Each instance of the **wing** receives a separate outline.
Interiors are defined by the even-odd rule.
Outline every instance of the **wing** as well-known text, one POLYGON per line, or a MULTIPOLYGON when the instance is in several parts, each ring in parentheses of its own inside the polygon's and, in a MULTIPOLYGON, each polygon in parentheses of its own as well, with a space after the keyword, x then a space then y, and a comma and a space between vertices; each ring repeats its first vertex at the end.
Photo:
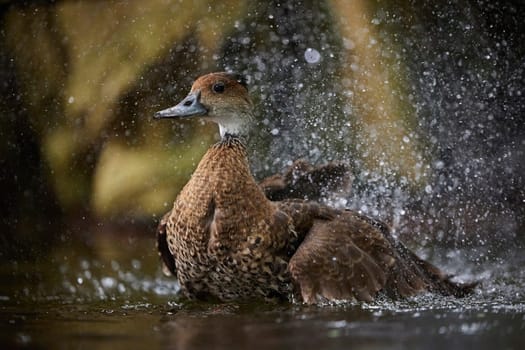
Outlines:
MULTIPOLYGON (((303 215, 311 218, 311 214, 317 213, 322 215, 316 215, 303 241, 289 262, 289 270, 304 302, 309 303, 316 303, 319 298, 330 301, 355 299, 365 301, 371 301, 379 291, 385 287, 390 269, 394 262, 391 244, 384 238, 381 231, 354 215, 350 215, 346 212, 332 209, 323 206, 315 205, 309 210, 308 204, 303 204, 303 215)), ((294 217, 298 222, 303 230, 307 227, 308 221, 296 212, 294 217)))
POLYGON ((157 247, 160 258, 161 257, 163 264, 163 272, 167 275, 172 275, 176 276, 176 267, 174 258, 169 249, 167 238, 167 225, 168 219, 171 213, 171 211, 163 216, 158 225, 157 230, 157 247))
POLYGON ((295 200, 281 202, 280 209, 291 216, 300 237, 305 237, 289 262, 289 270, 297 290, 305 303, 316 303, 319 299, 327 301, 356 299, 362 301, 372 301, 380 290, 393 297, 406 297, 426 290, 448 295, 463 296, 471 291, 475 284, 462 285, 454 283, 438 268, 420 258, 393 238, 387 225, 381 222, 348 210, 341 211, 310 202, 295 200))
POLYGON ((430 263, 422 259, 403 245, 401 242, 396 242, 397 262, 391 272, 387 283, 386 292, 394 297, 404 297, 416 294, 425 290, 445 295, 449 295, 457 297, 463 297, 472 293, 474 289, 479 283, 476 281, 469 283, 458 283, 450 281, 453 276, 445 274, 442 270, 430 263))
POLYGON ((458 283, 450 281, 453 276, 445 274, 441 269, 422 259, 409 249, 401 242, 394 239, 391 234, 388 226, 381 222, 365 216, 354 213, 358 217, 380 230, 383 235, 390 243, 393 248, 392 252, 395 262, 389 272, 386 286, 384 291, 392 297, 405 297, 413 295, 423 291, 429 291, 438 293, 444 295, 450 295, 458 297, 463 297, 471 293, 478 284, 476 281, 469 283, 458 283))
POLYGON ((353 178, 347 165, 340 163, 330 163, 320 166, 315 167, 303 160, 297 160, 282 174, 276 174, 262 180, 259 185, 268 199, 275 201, 279 201, 285 199, 293 198, 317 200, 327 192, 344 191, 348 192, 353 178))

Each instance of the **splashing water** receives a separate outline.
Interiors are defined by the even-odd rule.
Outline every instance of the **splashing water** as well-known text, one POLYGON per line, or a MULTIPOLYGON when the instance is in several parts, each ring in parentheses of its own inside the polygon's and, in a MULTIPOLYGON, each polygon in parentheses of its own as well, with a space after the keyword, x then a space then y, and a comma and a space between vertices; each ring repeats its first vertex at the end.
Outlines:
MULTIPOLYGON (((525 218, 525 199, 523 173, 525 162, 525 103, 521 97, 525 72, 525 64, 518 54, 523 51, 516 38, 496 30, 508 9, 485 2, 460 8, 423 2, 417 10, 399 7, 376 8, 370 15, 374 35, 367 47, 380 47, 381 62, 399 70, 392 74, 405 74, 405 82, 381 81, 382 85, 390 85, 390 93, 399 97, 400 114, 406 133, 399 137, 400 144, 391 144, 389 148, 410 150, 396 165, 380 154, 372 156, 372 150, 390 134, 382 132, 380 124, 363 134, 367 121, 359 118, 376 112, 371 105, 357 103, 356 77, 342 78, 342 70, 348 66, 363 75, 371 74, 364 62, 347 61, 347 55, 359 55, 359 42, 354 38, 343 38, 341 43, 328 33, 332 19, 324 5, 295 13, 292 3, 280 9, 256 9, 264 12, 247 23, 240 22, 225 47, 224 67, 242 72, 251 78, 251 88, 256 95, 263 129, 271 130, 269 152, 252 152, 253 166, 258 176, 279 171, 296 158, 305 158, 313 162, 346 161, 354 166, 355 178, 351 194, 338 203, 389 222, 402 238, 416 244, 428 242, 427 249, 437 245, 480 249, 486 257, 509 247, 522 244, 525 218), (266 18, 269 14, 274 22, 269 31, 274 39, 269 47, 254 39, 246 46, 239 37, 253 36, 266 25, 256 18, 266 18), (413 178, 403 175, 403 170, 411 161, 413 178), (304 13, 317 12, 318 16, 305 20, 304 13), (366 157, 371 157, 376 166, 371 166, 366 157)), ((387 124, 387 129, 399 127, 387 124)))

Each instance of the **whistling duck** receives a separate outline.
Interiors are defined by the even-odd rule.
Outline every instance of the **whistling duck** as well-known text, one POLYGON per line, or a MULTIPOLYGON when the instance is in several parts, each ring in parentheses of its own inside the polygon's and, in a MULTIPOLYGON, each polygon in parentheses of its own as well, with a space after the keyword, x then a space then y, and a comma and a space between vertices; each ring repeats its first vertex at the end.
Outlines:
POLYGON ((388 227, 381 222, 352 211, 335 209, 315 202, 302 199, 269 200, 250 172, 244 137, 254 120, 253 107, 245 80, 233 73, 219 72, 202 76, 195 81, 189 94, 177 105, 156 113, 155 118, 179 118, 198 117, 218 124, 221 140, 207 151, 189 181, 178 195, 171 210, 162 218, 157 231, 157 246, 166 269, 178 278, 182 292, 186 297, 196 299, 217 299, 221 301, 255 299, 280 299, 301 301, 308 304, 328 301, 343 300, 370 301, 382 293, 392 297, 404 297, 427 291, 449 295, 462 296, 471 291, 474 284, 464 285, 454 283, 436 267, 421 259, 392 237, 388 227))

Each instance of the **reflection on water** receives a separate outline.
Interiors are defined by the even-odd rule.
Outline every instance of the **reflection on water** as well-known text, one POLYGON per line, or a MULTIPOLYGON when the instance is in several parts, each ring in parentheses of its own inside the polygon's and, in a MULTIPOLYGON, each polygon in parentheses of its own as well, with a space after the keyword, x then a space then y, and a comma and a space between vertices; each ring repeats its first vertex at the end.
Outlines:
POLYGON ((208 349, 329 348, 333 349, 362 348, 440 348, 446 347, 517 348, 525 341, 525 272, 521 271, 523 256, 507 254, 504 260, 473 267, 461 260, 461 254, 456 254, 447 262, 441 262, 452 272, 459 268, 470 271, 466 279, 480 278, 482 285, 474 295, 463 300, 427 295, 402 301, 381 300, 366 304, 347 304, 310 307, 300 305, 222 304, 190 303, 180 300, 177 295, 178 286, 174 281, 161 275, 152 238, 130 237, 105 233, 91 239, 91 244, 70 243, 57 246, 51 255, 33 262, 3 262, 0 271, 3 282, 0 288, 0 344, 12 347, 45 348, 173 348, 208 349))
POLYGON ((223 348, 227 349, 310 348, 345 348, 351 347, 384 348, 440 348, 444 346, 489 348, 505 346, 517 346, 524 341, 524 325, 523 310, 499 310, 492 307, 475 309, 454 309, 440 308, 418 311, 405 309, 400 311, 383 309, 379 306, 369 309, 358 306, 309 307, 297 306, 209 305, 198 307, 185 307, 175 310, 168 303, 159 301, 152 304, 131 304, 124 302, 110 302, 105 305, 94 303, 77 305, 38 304, 37 310, 26 308, 3 308, 2 317, 3 328, 2 344, 52 347, 143 348, 147 347, 164 348, 223 348))

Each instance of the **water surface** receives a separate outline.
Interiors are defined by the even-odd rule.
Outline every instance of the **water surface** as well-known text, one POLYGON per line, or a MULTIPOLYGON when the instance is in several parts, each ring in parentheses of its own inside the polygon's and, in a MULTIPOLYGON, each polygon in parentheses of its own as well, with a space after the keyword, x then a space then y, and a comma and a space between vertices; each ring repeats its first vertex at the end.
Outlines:
POLYGON ((465 271, 459 277, 463 279, 479 279, 483 283, 473 296, 462 299, 425 295, 403 301, 379 300, 373 303, 342 303, 338 305, 312 306, 284 304, 190 303, 179 298, 177 284, 171 279, 162 276, 152 237, 100 232, 91 236, 88 243, 76 238, 57 245, 49 255, 29 262, 3 262, 1 268, 0 307, 0 342, 4 347, 51 348, 83 348, 118 349, 122 348, 175 349, 363 349, 452 348, 505 349, 520 348, 525 341, 525 300, 524 296, 525 274, 520 267, 523 261, 518 250, 505 253, 505 257, 477 266, 467 262, 459 251, 447 262, 439 262, 450 272, 465 271))

